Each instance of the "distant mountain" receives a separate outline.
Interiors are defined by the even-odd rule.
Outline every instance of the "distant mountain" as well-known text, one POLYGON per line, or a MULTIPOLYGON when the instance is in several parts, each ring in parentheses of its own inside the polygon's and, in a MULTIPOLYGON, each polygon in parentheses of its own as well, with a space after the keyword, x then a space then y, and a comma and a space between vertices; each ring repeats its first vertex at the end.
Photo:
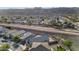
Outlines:
POLYGON ((79 8, 73 7, 75 8, 67 8, 64 7, 60 8, 32 8, 18 9, 0 9, 0 15, 49 15, 62 14, 79 14, 79 8))

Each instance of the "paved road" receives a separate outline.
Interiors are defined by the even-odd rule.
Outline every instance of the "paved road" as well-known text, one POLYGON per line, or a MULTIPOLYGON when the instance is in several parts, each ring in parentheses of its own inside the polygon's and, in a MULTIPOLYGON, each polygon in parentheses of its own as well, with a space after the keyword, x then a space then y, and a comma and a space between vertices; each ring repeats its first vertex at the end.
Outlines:
POLYGON ((6 24, 0 23, 0 26, 10 27, 14 28, 25 29, 34 31, 38 32, 42 32, 50 34, 56 33, 54 34, 61 34, 70 35, 74 35, 79 36, 79 33, 74 32, 64 31, 53 28, 46 27, 34 26, 25 25, 17 24, 6 24))

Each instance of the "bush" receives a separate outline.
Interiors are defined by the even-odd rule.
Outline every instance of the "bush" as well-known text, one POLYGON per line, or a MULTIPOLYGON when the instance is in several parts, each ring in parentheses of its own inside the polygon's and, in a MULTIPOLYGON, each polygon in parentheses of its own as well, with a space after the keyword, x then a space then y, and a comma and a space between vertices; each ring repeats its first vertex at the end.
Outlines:
POLYGON ((68 47, 71 47, 72 46, 72 42, 69 40, 64 40, 63 44, 68 47))
POLYGON ((0 48, 0 51, 9 51, 7 50, 11 47, 10 46, 9 44, 2 44, 0 48))
POLYGON ((61 46, 57 46, 55 50, 56 51, 66 51, 66 49, 61 46))

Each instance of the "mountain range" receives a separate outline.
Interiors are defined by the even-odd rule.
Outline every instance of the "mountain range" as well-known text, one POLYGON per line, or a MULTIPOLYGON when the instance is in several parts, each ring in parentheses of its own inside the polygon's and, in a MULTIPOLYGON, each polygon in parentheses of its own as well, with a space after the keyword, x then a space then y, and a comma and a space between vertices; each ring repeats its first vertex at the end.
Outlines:
POLYGON ((0 15, 51 15, 49 16, 53 15, 62 14, 60 15, 65 14, 79 14, 79 8, 78 7, 74 7, 70 8, 71 7, 66 7, 52 8, 45 8, 38 7, 34 8, 30 8, 18 9, 19 8, 15 9, 17 8, 9 9, 0 9, 0 15))

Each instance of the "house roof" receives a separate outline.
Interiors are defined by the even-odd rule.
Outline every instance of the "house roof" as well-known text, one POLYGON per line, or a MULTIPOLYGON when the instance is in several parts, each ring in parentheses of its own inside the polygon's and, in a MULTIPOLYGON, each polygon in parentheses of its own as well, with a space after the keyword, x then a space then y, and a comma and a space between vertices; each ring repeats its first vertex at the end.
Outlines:
POLYGON ((7 30, 5 28, 0 26, 0 32, 5 32, 7 30))
POLYGON ((50 50, 50 46, 48 45, 48 42, 33 42, 32 47, 30 48, 30 50, 35 49, 36 51, 38 50, 38 51, 47 51, 47 50, 50 50), (47 50, 42 50, 44 48, 44 49, 47 49, 47 50), (42 47, 40 47, 41 45, 42 47), (36 49, 38 49, 36 50, 36 49))
POLYGON ((18 31, 19 30, 14 30, 10 32, 9 32, 12 36, 21 35, 25 33, 25 31, 24 30, 18 31))
POLYGON ((32 33, 30 32, 25 32, 27 33, 23 34, 22 38, 21 36, 20 39, 25 39, 32 35, 32 33))
POLYGON ((30 49, 30 51, 51 51, 42 45, 40 45, 35 48, 30 49))
POLYGON ((48 41, 49 37, 48 39, 48 34, 43 34, 41 35, 37 35, 34 37, 30 39, 30 41, 35 42, 43 42, 48 41))

